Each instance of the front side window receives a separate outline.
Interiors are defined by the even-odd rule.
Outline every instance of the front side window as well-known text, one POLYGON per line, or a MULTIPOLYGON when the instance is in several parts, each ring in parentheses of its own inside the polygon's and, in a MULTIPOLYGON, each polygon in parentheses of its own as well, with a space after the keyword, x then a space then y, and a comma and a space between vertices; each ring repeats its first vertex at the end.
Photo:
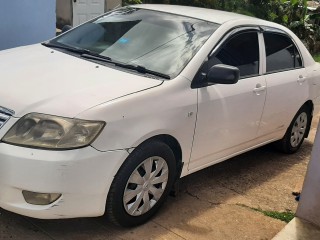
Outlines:
POLYGON ((266 32, 268 33, 264 33, 264 37, 266 52, 266 69, 267 73, 278 72, 302 67, 302 61, 301 56, 295 45, 292 40, 288 37, 284 35, 276 33, 270 33, 266 32))
POLYGON ((187 64, 212 34, 220 25, 218 24, 188 17, 143 9, 126 7, 108 13, 103 16, 88 23, 84 24, 53 40, 52 43, 65 45, 82 49, 85 49, 100 55, 122 63, 142 66, 148 69, 174 77, 180 73, 187 64))
POLYGON ((258 32, 244 32, 244 33, 240 33, 234 36, 226 42, 220 50, 211 57, 208 62, 209 68, 217 64, 224 64, 233 66, 239 68, 240 72, 240 77, 243 78, 250 76, 259 75, 259 49, 258 32))

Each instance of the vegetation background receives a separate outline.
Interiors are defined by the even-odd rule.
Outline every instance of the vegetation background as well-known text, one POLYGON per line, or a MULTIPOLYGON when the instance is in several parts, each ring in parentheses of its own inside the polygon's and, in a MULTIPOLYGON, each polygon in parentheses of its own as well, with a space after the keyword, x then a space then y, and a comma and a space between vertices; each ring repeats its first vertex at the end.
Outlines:
POLYGON ((320 53, 320 7, 312 11, 308 9, 308 0, 230 0, 124 0, 123 5, 146 3, 184 5, 216 9, 239 13, 256 17, 281 24, 292 30, 304 43, 312 54, 319 59, 320 53))

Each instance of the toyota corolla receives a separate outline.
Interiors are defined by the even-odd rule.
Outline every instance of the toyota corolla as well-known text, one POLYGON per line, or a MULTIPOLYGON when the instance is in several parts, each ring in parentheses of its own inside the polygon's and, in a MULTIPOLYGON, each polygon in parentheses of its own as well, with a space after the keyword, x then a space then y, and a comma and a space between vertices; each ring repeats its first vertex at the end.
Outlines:
POLYGON ((123 226, 132 226, 143 223, 153 216, 167 197, 175 182, 182 177, 242 153, 272 142, 283 152, 292 153, 297 151, 308 134, 312 117, 318 107, 320 84, 320 68, 299 39, 288 29, 280 25, 251 17, 220 11, 190 7, 157 5, 138 5, 114 10, 66 32, 46 43, 0 51, 0 207, 19 214, 36 218, 51 219, 99 216, 105 214, 112 221, 123 226))

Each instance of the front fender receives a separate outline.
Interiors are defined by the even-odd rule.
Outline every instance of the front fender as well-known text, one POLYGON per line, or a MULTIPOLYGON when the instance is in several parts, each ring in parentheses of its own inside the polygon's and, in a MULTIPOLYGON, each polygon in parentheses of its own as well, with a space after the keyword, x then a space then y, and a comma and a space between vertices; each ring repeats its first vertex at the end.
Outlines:
POLYGON ((107 122, 106 126, 98 138, 92 144, 93 147, 101 151, 105 151, 134 148, 144 141, 154 136, 164 134, 170 135, 177 139, 182 149, 183 158, 182 161, 188 161, 190 156, 196 120, 197 102, 197 89, 190 89, 190 81, 182 77, 166 82, 160 86, 137 93, 117 99, 113 101, 98 106, 81 113, 77 118, 97 120, 103 120, 107 122))

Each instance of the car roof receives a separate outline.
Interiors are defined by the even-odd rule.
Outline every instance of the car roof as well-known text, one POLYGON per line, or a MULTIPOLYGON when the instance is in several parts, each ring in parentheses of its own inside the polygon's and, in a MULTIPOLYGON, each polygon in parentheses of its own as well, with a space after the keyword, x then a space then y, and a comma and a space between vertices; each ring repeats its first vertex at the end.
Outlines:
POLYGON ((150 4, 139 4, 137 5, 133 5, 132 7, 138 8, 158 11, 170 13, 179 15, 188 16, 194 18, 200 19, 220 24, 222 24, 228 21, 235 20, 245 20, 243 19, 259 20, 259 19, 252 17, 240 14, 229 12, 218 10, 201 8, 197 7, 184 6, 174 5, 150 4))

